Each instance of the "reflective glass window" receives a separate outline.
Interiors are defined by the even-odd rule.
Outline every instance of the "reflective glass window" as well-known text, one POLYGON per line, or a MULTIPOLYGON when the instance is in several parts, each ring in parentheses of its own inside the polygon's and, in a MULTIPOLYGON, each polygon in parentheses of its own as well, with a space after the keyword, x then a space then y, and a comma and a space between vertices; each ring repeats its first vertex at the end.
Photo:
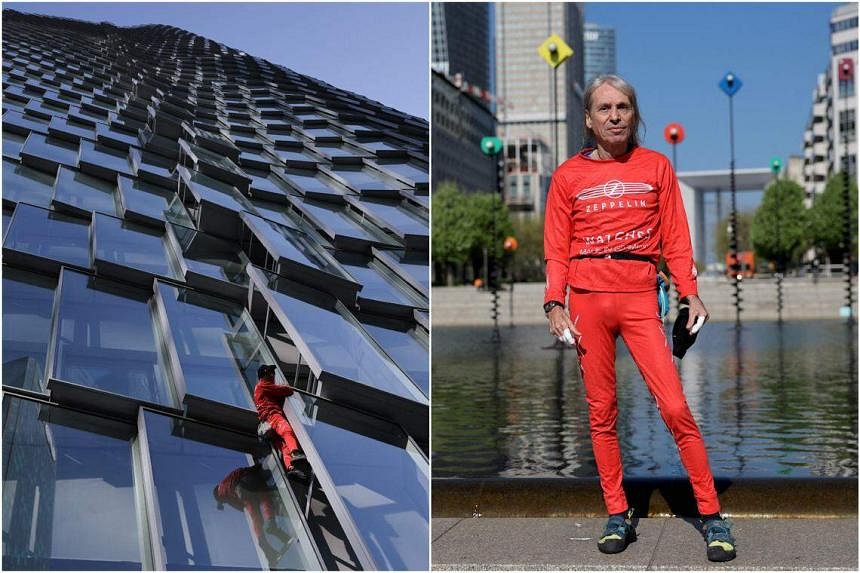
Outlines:
POLYGON ((254 408, 250 392, 256 382, 256 370, 261 364, 257 351, 260 341, 254 329, 249 327, 245 314, 240 306, 213 297, 174 287, 159 282, 158 286, 164 306, 188 394, 250 410, 254 408))
POLYGON ((64 263, 85 267, 89 267, 89 224, 84 221, 44 209, 24 204, 18 204, 4 241, 3 247, 64 263))
POLYGON ((392 229, 402 234, 423 235, 429 235, 428 223, 420 218, 409 213, 399 205, 370 199, 362 199, 358 202, 362 209, 370 212, 375 215, 387 224, 392 229))
POLYGON ((302 211, 308 213, 318 221, 332 237, 336 234, 368 241, 374 241, 378 239, 372 235, 360 225, 345 214, 342 207, 329 203, 306 200, 298 203, 302 211))
POLYGON ((173 406, 164 367, 160 360, 155 324, 148 303, 150 293, 113 282, 64 269, 61 279, 57 339, 55 343, 53 377, 60 380, 148 402, 173 406))
POLYGON ((351 276, 364 286, 358 295, 362 298, 388 302, 402 305, 418 307, 423 306, 414 296, 410 296, 395 284, 395 280, 371 263, 349 261, 345 258, 338 257, 339 261, 351 276))
POLYGON ((133 148, 130 152, 133 163, 135 167, 135 175, 144 179, 149 179, 158 184, 175 190, 176 182, 172 175, 173 171, 176 166, 176 161, 161 156, 150 152, 141 152, 133 148))
POLYGON ((374 151, 398 151, 399 149, 388 144, 382 141, 363 141, 359 144, 374 151))
POLYGON ((338 176, 346 180, 350 187, 358 191, 385 190, 395 191, 399 188, 383 181, 378 177, 365 170, 341 169, 332 170, 338 176))
POLYGON ((220 280, 224 280, 242 285, 248 285, 248 277, 244 270, 245 264, 238 254, 239 250, 233 243, 222 240, 192 229, 176 225, 172 229, 182 249, 186 267, 191 271, 220 280))
POLYGON ((113 217, 97 214, 94 221, 94 254, 96 261, 105 261, 143 271, 154 275, 177 279, 181 279, 181 274, 163 232, 149 229, 145 227, 113 217))
MULTIPOLYGON (((54 189, 54 176, 4 158, 2 166, 2 195, 4 199, 19 202, 24 202, 49 208, 54 189)), ((3 133, 4 143, 8 134, 3 133)))
POLYGON ((296 236, 286 229, 250 213, 243 213, 243 219, 257 240, 261 242, 274 260, 281 257, 316 268, 322 268, 326 267, 326 262, 307 245, 297 240, 296 236))
POLYGON ((274 149, 273 153, 286 163, 292 162, 296 164, 296 162, 304 164, 309 163, 317 164, 317 159, 310 155, 304 152, 282 149, 274 149))
POLYGON ((227 183, 222 182, 199 172, 193 172, 186 181, 193 190, 196 195, 205 200, 230 210, 237 212, 243 211, 246 207, 239 200, 233 186, 227 183))
POLYGON ((396 173, 416 183, 426 183, 429 179, 427 171, 419 168, 412 164, 408 163, 388 163, 379 165, 382 169, 396 173))
POLYGON ((89 164, 91 170, 92 169, 101 176, 108 178, 115 177, 117 173, 131 176, 133 175, 127 152, 122 151, 102 145, 93 143, 89 141, 82 140, 80 144, 80 160, 83 168, 85 164, 89 164))
POLYGON ((40 165, 45 164, 45 168, 53 171, 57 164, 61 164, 71 166, 76 166, 78 161, 78 144, 69 142, 55 137, 42 135, 34 132, 29 135, 25 144, 21 151, 21 155, 28 155, 33 156, 40 165))
POLYGON ((11 267, 5 267, 2 274, 3 324, 3 341, 2 360, 3 384, 24 388, 40 392, 44 381, 45 364, 50 335, 51 319, 56 279, 28 272, 11 267))
POLYGON ((149 456, 151 463, 162 544, 156 551, 164 551, 166 570, 258 569, 316 569, 320 566, 312 561, 309 541, 303 532, 298 510, 287 492, 274 481, 269 460, 262 461, 252 444, 243 450, 240 442, 222 431, 186 422, 179 424, 176 420, 151 412, 145 412, 144 417, 149 456), (268 527, 263 526, 269 518, 274 522, 268 527))
POLYGON ((260 192, 282 197, 289 195, 280 180, 275 174, 250 170, 246 170, 246 174, 252 179, 250 190, 252 195, 256 192, 260 192))
POLYGON ((3 402, 3 568, 7 570, 139 570, 143 568, 138 526, 131 447, 129 442, 134 428, 122 424, 5 395, 3 402))
POLYGON ((130 146, 135 146, 139 145, 139 141, 137 135, 126 132, 106 125, 102 123, 98 123, 96 127, 96 136, 100 142, 108 142, 126 149, 130 146))
POLYGON ((302 193, 306 193, 329 195, 343 195, 343 192, 336 189, 331 185, 320 175, 313 171, 309 171, 303 172, 299 170, 288 170, 285 173, 284 178, 295 188, 302 193))
POLYGON ((331 129, 326 128, 305 128, 303 131, 305 135, 311 138, 316 139, 321 139, 338 138, 342 136, 331 129))
POLYGON ((404 570, 427 570, 429 566, 429 465, 397 426, 377 420, 369 421, 367 417, 347 408, 303 395, 290 398, 303 406, 299 417, 335 486, 336 492, 343 501, 360 535, 379 569, 404 570))
POLYGON ((54 116, 51 120, 48 129, 50 134, 64 139, 68 139, 73 141, 77 141, 81 138, 93 138, 95 130, 89 125, 60 117, 54 116))
POLYGON ((319 306, 305 300, 277 291, 271 291, 277 304, 286 315, 296 330, 295 335, 300 337, 307 345, 312 355, 316 358, 323 370, 407 399, 423 401, 422 397, 410 380, 388 359, 377 352, 365 333, 357 323, 349 320, 332 307, 319 306))
POLYGON ((83 214, 94 212, 100 212, 116 216, 116 204, 114 195, 116 184, 81 172, 61 167, 58 172, 54 197, 53 201, 83 214))
POLYGON ((3 156, 17 159, 21 158, 19 154, 26 140, 26 136, 8 131, 3 131, 2 136, 2 152, 3 156))
POLYGON ((429 371, 430 367, 429 352, 426 344, 422 343, 417 336, 404 329, 398 329, 380 324, 375 324, 369 320, 362 320, 362 326, 398 365, 421 389, 424 394, 429 396, 429 371))
POLYGON ((193 226, 183 205, 174 191, 139 180, 119 177, 119 190, 122 195, 122 199, 125 210, 124 217, 129 218, 137 218, 150 221, 169 221, 188 226, 193 226))
MULTIPOLYGON (((49 123, 46 119, 24 114, 18 111, 8 111, 2 115, 2 121, 4 128, 14 126, 20 130, 24 129, 28 131, 36 131, 42 133, 47 133, 49 123)), ((4 109, 11 101, 7 99, 3 101, 4 109)), ((3 134, 5 138, 7 130, 5 128, 3 134)))

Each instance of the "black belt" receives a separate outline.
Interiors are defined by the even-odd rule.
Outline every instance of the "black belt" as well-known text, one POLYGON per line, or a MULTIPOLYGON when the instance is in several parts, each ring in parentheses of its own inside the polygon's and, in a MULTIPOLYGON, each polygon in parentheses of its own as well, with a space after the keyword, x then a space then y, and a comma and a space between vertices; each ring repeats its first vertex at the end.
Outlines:
POLYGON ((588 258, 599 259, 631 260, 635 260, 653 263, 652 259, 646 256, 627 252, 616 252, 600 255, 582 255, 571 257, 571 260, 578 259, 584 259, 588 258))

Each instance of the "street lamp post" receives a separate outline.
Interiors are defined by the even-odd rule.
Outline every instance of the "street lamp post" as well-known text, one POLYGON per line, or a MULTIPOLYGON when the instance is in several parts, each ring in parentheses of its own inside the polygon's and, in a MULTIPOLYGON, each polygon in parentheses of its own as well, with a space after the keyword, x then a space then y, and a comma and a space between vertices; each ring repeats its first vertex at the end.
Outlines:
MULTIPOLYGON (((664 129, 664 137, 668 143, 672 146, 672 165, 677 177, 677 155, 676 153, 677 145, 684 140, 685 133, 682 125, 678 123, 669 123, 664 129)), ((680 307, 680 294, 675 287, 676 299, 676 304, 679 309, 680 307)))
MULTIPOLYGON (((498 281, 498 268, 496 243, 497 235, 497 218, 496 199, 501 198, 502 190, 504 186, 504 170, 500 170, 497 180, 497 189, 493 196, 493 201, 491 207, 493 216, 490 243, 492 250, 490 258, 490 269, 486 276, 491 290, 492 301, 491 314, 494 324, 491 340, 495 342, 500 342, 500 333, 498 324, 499 306, 498 281)), ((503 141, 497 136, 486 136, 481 139, 481 150, 499 169, 496 157, 503 149, 503 141)))
POLYGON ((773 184, 776 197, 776 243, 777 247, 776 268, 777 296, 778 324, 782 325, 783 321, 782 313, 784 301, 782 284, 783 276, 783 257, 781 235, 781 191, 778 184, 778 180, 781 167, 781 161, 778 157, 771 160, 771 170, 774 176, 773 184))
POLYGON ((843 184, 843 201, 844 205, 843 214, 843 272, 845 277, 846 301, 846 317, 849 324, 854 320, 852 303, 853 305, 852 273, 851 269, 852 257, 852 244, 850 199, 849 144, 849 138, 847 133, 843 131, 843 145, 844 149, 843 158, 842 180, 843 184))
POLYGON ((553 171, 558 165, 558 106, 557 73, 558 67, 573 55, 573 51, 557 34, 551 34, 538 48, 538 52, 541 56, 553 69, 553 103, 554 107, 552 119, 553 125, 553 171))
POLYGON ((731 223, 730 248, 734 286, 734 294, 736 313, 735 328, 741 328, 741 282, 742 278, 741 269, 738 258, 738 242, 737 235, 738 231, 736 195, 734 137, 733 120, 733 97, 742 86, 741 79, 731 72, 727 72, 718 85, 729 97, 730 156, 731 213, 731 223))

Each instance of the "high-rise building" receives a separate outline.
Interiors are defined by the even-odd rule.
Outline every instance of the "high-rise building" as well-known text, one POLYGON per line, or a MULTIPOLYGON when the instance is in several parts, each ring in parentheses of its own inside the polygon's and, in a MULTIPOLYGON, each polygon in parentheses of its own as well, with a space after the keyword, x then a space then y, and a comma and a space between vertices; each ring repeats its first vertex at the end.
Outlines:
POLYGON ((615 29, 588 22, 584 24, 584 63, 585 73, 584 82, 586 86, 596 77, 600 75, 617 73, 616 48, 615 29))
MULTIPOLYGON (((499 136, 519 150, 520 142, 531 140, 539 148, 548 146, 550 158, 556 157, 559 164, 582 147, 584 131, 583 121, 584 69, 583 30, 583 11, 581 3, 499 3, 495 4, 496 68, 496 95, 501 99, 497 112, 499 136), (539 56, 537 49, 552 34, 558 34, 573 50, 573 56, 557 68, 555 82, 553 69, 539 56), (554 119, 557 119, 558 135, 557 149, 554 149, 554 119)), ((530 193, 546 194, 546 189, 529 189, 530 193)), ((524 200, 520 189, 517 193, 518 201, 524 200)), ((550 173, 557 167, 550 160, 550 173)), ((531 204, 543 204, 540 200, 531 204)))
POLYGON ((856 134, 856 121, 858 108, 856 90, 856 73, 858 45, 858 9, 856 3, 848 3, 835 9, 830 20, 830 33, 831 55, 826 71, 819 75, 813 95, 813 106, 804 136, 804 165, 803 178, 808 200, 813 201, 814 195, 823 192, 827 180, 832 174, 842 171, 847 157, 848 172, 856 176, 857 139, 856 134))
POLYGON ((432 69, 450 77, 460 74, 465 81, 486 90, 491 89, 490 78, 490 35, 489 3, 469 2, 433 2, 431 6, 432 20, 432 69))
POLYGON ((3 568, 7 570, 178 569, 392 569, 429 569, 428 140, 428 122, 195 34, 168 25, 121 27, 3 11, 3 289, 3 568), (266 428, 260 427, 253 397, 258 366, 276 364, 276 380, 295 388, 282 407, 305 455, 295 457, 296 472, 286 472, 266 428))

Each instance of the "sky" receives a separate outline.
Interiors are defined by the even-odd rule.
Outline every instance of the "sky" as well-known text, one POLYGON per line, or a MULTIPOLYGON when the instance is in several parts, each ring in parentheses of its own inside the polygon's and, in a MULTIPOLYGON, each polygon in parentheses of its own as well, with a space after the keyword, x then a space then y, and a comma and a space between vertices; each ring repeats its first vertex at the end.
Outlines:
POLYGON ((150 24, 168 24, 184 29, 329 83, 337 87, 358 93, 401 111, 429 119, 429 4, 423 3, 118 3, 20 3, 4 2, 3 7, 30 13, 40 13, 93 21, 107 21, 119 26, 150 24))
POLYGON ((785 163, 789 155, 802 155, 803 133, 810 114, 817 74, 824 72, 829 63, 829 19, 835 3, 586 3, 585 21, 616 28, 618 73, 634 85, 647 128, 644 144, 671 157, 671 146, 663 139, 663 129, 671 121, 683 124, 687 137, 677 148, 678 171, 728 169, 730 163, 728 98, 717 85, 728 70, 734 72, 744 84, 734 98, 735 151, 737 168, 768 168, 772 157, 781 157, 785 163))

